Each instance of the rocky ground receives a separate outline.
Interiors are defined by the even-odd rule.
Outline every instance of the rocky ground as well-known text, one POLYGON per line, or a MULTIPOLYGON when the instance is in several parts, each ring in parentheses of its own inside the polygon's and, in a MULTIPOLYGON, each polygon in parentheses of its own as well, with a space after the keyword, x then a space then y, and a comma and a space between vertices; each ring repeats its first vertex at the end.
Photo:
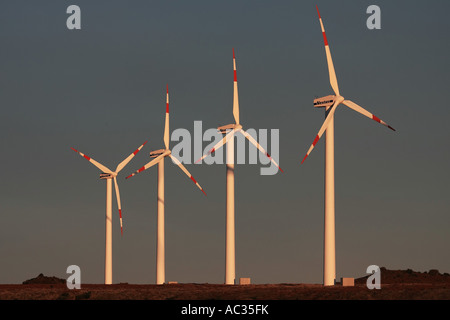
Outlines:
POLYGON ((381 290, 369 290, 366 285, 366 277, 355 279, 355 287, 344 287, 338 284, 332 287, 324 287, 319 284, 276 284, 238 285, 232 286, 217 284, 195 284, 191 283, 155 285, 116 284, 107 286, 96 284, 82 284, 80 290, 68 290, 64 280, 53 277, 47 277, 42 274, 35 278, 25 281, 21 284, 10 285, 6 284, 0 286, 0 300, 450 300, 450 275, 436 270, 431 270, 427 272, 416 272, 412 270, 389 270, 381 267, 381 290))
POLYGON ((230 286, 214 284, 174 284, 158 286, 154 285, 136 285, 120 284, 107 286, 90 284, 82 285, 81 290, 70 290, 63 284, 0 285, 0 300, 136 300, 343 300, 409 300, 413 299, 428 300, 450 300, 450 283, 435 284, 427 283, 410 283, 406 284, 390 284, 382 285, 380 290, 369 290, 364 284, 357 284, 353 287, 346 287, 338 286, 330 287, 314 284, 270 284, 235 286, 230 286))

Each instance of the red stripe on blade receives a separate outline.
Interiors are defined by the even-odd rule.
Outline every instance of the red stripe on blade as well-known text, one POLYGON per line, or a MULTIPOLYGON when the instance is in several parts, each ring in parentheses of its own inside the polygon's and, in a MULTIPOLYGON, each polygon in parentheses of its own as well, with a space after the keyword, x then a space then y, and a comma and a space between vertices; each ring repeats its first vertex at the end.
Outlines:
POLYGON ((378 122, 379 123, 381 123, 381 120, 377 117, 374 115, 372 115, 372 119, 378 122))
POLYGON ((326 34, 324 31, 323 34, 324 42, 325 46, 328 46, 328 42, 327 39, 326 34))
POLYGON ((317 5, 316 4, 316 8, 318 13, 319 19, 321 19, 320 13, 317 5))
POLYGON ((237 82, 237 74, 235 69, 234 72, 234 82, 237 82))
POLYGON ((139 173, 145 170, 145 166, 143 167, 141 167, 138 171, 139 173))
POLYGON ((303 163, 308 156, 308 154, 306 155, 305 156, 302 161, 301 164, 303 163))
POLYGON ((91 158, 89 156, 85 155, 82 156, 89 161, 90 161, 91 158))
POLYGON ((133 153, 135 156, 140 150, 148 141, 145 141, 140 148, 139 148, 134 152, 133 153))
POLYGON ((198 182, 192 177, 194 176, 192 176, 190 177, 193 182, 196 183, 198 182))
POLYGON ((319 141, 320 137, 319 138, 318 134, 313 142, 313 146, 315 146, 318 141, 319 141))
POLYGON ((169 103, 166 103, 166 113, 169 113, 169 103))

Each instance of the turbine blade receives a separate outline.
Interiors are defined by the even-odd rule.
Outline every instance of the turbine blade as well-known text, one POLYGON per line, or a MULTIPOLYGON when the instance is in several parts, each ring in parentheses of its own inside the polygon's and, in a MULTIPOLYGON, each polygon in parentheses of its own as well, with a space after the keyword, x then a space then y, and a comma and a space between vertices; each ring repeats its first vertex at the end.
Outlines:
POLYGON ((169 96, 168 85, 167 83, 166 100, 166 112, 165 123, 164 138, 164 142, 166 149, 169 149, 169 96))
POLYGON ((119 213, 120 220, 121 234, 123 237, 123 231, 122 216, 121 205, 119 189, 116 177, 114 177, 115 192, 116 194, 117 202, 119 213))
POLYGON ((336 95, 339 96, 339 91, 337 79, 332 59, 330 50, 325 31, 321 16, 319 11, 318 6, 316 6, 318 14, 322 32, 324 41, 325 48, 328 67, 330 82, 332 88, 336 95))
POLYGON ((77 150, 73 148, 71 148, 71 149, 79 154, 90 162, 103 172, 106 173, 113 173, 111 170, 106 167, 88 156, 77 150))
POLYGON ((236 64, 234 48, 233 49, 233 58, 234 78, 234 87, 233 106, 233 114, 235 121, 236 124, 239 124, 239 107, 238 92, 237 77, 236 68, 236 64))
POLYGON ((237 132, 241 132, 252 144, 270 159, 272 163, 276 165, 280 171, 284 173, 284 172, 279 166, 276 162, 254 138, 248 133, 242 129, 241 129, 237 132))
POLYGON ((124 160, 118 165, 116 169, 116 173, 120 172, 131 160, 143 147, 147 142, 146 140, 141 146, 132 153, 124 160))
POLYGON ((206 197, 206 194, 202 187, 199 184, 193 177, 190 173, 176 157, 171 154, 169 155, 172 159, 181 169, 196 185, 204 194, 206 197))
POLYGON ((236 132, 234 128, 233 130, 232 130, 224 136, 225 137, 221 140, 210 150, 199 159, 194 163, 196 163, 200 162, 202 160, 212 153, 220 148, 227 142, 230 137, 233 137, 233 134, 236 132))
POLYGON ((315 138, 307 153, 301 162, 302 164, 309 155, 323 134, 327 128, 329 124, 333 118, 333 116, 338 105, 336 101, 335 103, 330 110, 318 133, 315 138))
POLYGON ((344 100, 342 103, 344 104, 355 111, 356 111, 373 120, 389 128, 394 131, 397 131, 389 125, 388 124, 377 117, 360 106, 353 102, 349 100, 344 100))
POLYGON ((151 161, 144 166, 139 169, 133 173, 126 177, 126 179, 127 179, 149 168, 161 161, 161 160, 168 154, 164 153, 162 154, 151 161))

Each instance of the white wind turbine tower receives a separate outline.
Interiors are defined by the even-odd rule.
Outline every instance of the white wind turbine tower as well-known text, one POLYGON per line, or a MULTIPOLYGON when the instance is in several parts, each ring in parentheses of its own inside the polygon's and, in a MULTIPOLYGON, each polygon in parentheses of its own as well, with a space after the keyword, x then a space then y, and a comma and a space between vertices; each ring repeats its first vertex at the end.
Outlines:
POLYGON ((115 190, 120 220, 121 234, 123 235, 122 217, 120 196, 118 184, 116 178, 118 174, 131 160, 142 148, 147 142, 147 141, 143 144, 125 159, 118 165, 115 171, 113 171, 86 155, 73 148, 70 148, 79 154, 101 170, 100 179, 106 180, 106 230, 105 253, 105 284, 112 284, 112 180, 114 180, 115 190))
POLYGON ((236 123, 219 127, 218 129, 220 133, 225 134, 224 138, 220 141, 209 151, 198 160, 195 162, 197 163, 227 143, 226 154, 226 209, 226 242, 225 271, 225 284, 235 284, 235 207, 234 174, 234 135, 238 132, 242 134, 277 166, 280 171, 283 171, 274 160, 259 144, 250 134, 243 130, 239 120, 239 109, 238 92, 236 66, 235 54, 233 49, 234 86, 233 107, 233 115, 236 123))
POLYGON ((165 284, 165 247, 164 224, 164 159, 168 156, 172 159, 174 163, 178 165, 181 169, 195 184, 206 196, 206 194, 202 188, 189 172, 176 157, 172 155, 169 146, 169 95, 168 86, 167 84, 166 103, 166 113, 165 122, 164 139, 165 149, 162 149, 150 152, 150 157, 156 158, 125 178, 127 179, 151 167, 156 164, 158 164, 158 180, 157 184, 158 188, 157 195, 157 247, 156 270, 156 284, 165 284))
POLYGON ((335 194, 334 171, 334 114, 338 105, 343 104, 367 117, 376 121, 395 131, 392 127, 374 115, 350 100, 346 100, 340 95, 336 76, 328 43, 323 24, 318 7, 316 6, 322 31, 324 42, 330 80, 331 86, 335 94, 320 98, 314 100, 314 107, 326 107, 326 118, 323 124, 309 149, 302 161, 303 163, 315 146, 326 129, 325 164, 325 200, 324 245, 324 276, 323 281, 325 286, 334 285, 336 277, 335 242, 335 194))

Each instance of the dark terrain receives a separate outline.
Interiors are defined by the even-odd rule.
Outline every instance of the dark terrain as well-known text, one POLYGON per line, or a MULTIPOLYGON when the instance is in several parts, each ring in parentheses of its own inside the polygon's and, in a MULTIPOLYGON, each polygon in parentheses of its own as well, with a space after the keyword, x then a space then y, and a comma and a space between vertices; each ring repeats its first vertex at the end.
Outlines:
POLYGON ((191 283, 156 285, 114 284, 109 286, 98 284, 82 284, 80 290, 70 290, 66 288, 65 280, 54 277, 47 277, 42 274, 35 278, 23 282, 23 284, 0 285, 0 300, 450 300, 450 275, 446 273, 442 274, 437 270, 431 270, 427 272, 418 272, 411 270, 389 270, 381 267, 381 290, 369 290, 366 285, 367 276, 355 280, 355 287, 344 287, 339 284, 332 287, 324 287, 320 284, 267 284, 245 285, 201 284, 191 283))

